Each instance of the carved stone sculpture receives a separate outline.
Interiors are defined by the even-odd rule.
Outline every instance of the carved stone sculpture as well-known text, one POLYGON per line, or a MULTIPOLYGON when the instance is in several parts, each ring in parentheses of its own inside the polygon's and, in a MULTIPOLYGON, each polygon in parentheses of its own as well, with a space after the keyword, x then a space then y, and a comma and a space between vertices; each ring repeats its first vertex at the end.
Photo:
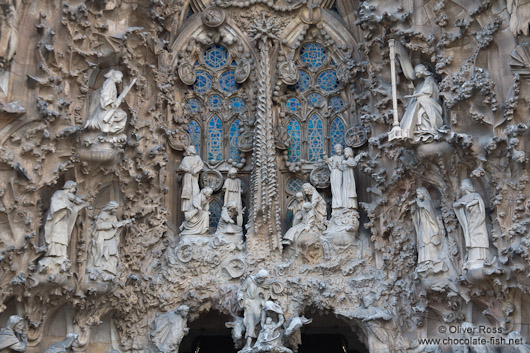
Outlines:
POLYGON ((283 326, 285 320, 282 308, 276 303, 269 300, 264 303, 261 315, 261 330, 258 336, 255 346, 253 347, 252 352, 282 352, 289 353, 292 351, 283 346, 284 331, 283 326))
POLYGON ((127 114, 119 106, 135 81, 119 95, 115 84, 122 83, 123 74, 117 70, 110 70, 105 76, 107 79, 103 84, 102 88, 93 96, 92 101, 89 118, 85 122, 84 129, 93 130, 115 135, 122 133, 125 128, 127 120, 127 114))
POLYGON ((255 275, 249 276, 242 284, 238 290, 237 297, 239 305, 244 311, 243 323, 245 327, 245 332, 246 344, 244 349, 251 348, 257 339, 260 328, 261 313, 264 306, 269 297, 269 291, 266 285, 266 281, 269 275, 267 271, 262 269, 255 275))
POLYGON ((183 62, 185 63, 180 64, 178 69, 178 73, 179 77, 184 84, 188 85, 192 85, 196 80, 196 75, 193 66, 189 63, 187 62, 183 62))
POLYGON ((232 202, 236 205, 237 209, 237 225, 241 227, 243 224, 243 211, 241 195, 242 190, 241 185, 241 180, 237 178, 237 169, 231 168, 228 173, 228 177, 225 181, 223 187, 224 193, 224 203, 225 207, 228 203, 232 202))
POLYGON ((11 315, 8 320, 5 328, 0 329, 0 353, 19 352, 26 352, 27 346, 27 334, 25 329, 25 325, 23 320, 20 316, 16 315, 11 315))
POLYGON ((237 65, 235 72, 235 79, 237 83, 242 83, 246 81, 250 74, 251 69, 251 65, 249 61, 250 60, 240 60, 237 65))
POLYGON ((413 219, 417 237, 418 263, 417 271, 420 272, 427 270, 429 268, 433 270, 438 273, 443 265, 442 260, 443 255, 441 252, 442 236, 442 231, 429 192, 423 187, 419 187, 416 191, 415 209, 413 213, 413 219), (439 270, 434 269, 435 265, 440 268, 439 270))
POLYGON ((453 205, 458 219, 463 231, 467 253, 467 260, 463 268, 470 270, 474 268, 482 267, 484 262, 488 258, 489 245, 489 241, 485 215, 485 206, 482 198, 479 194, 475 192, 472 182, 468 179, 464 179, 461 183, 461 188, 462 196, 453 205))
POLYGON ((302 185, 303 191, 307 198, 309 203, 311 204, 312 212, 314 213, 316 229, 320 230, 324 230, 326 226, 327 213, 326 210, 326 202, 314 187, 310 183, 306 183, 302 185))
POLYGON ((439 88, 432 75, 425 66, 420 64, 415 67, 416 78, 421 79, 413 95, 405 96, 405 98, 410 98, 410 100, 400 124, 402 130, 403 136, 415 142, 432 142, 438 135, 438 129, 442 126, 443 122, 442 115, 443 111, 439 101, 439 88))
POLYGON ((181 305, 174 311, 157 316, 152 325, 150 337, 158 352, 164 353, 169 352, 179 352, 179 346, 183 338, 189 331, 187 324, 189 309, 188 305, 181 305))
POLYGON ((330 175, 330 180, 332 195, 332 209, 340 208, 344 206, 343 199, 343 191, 342 187, 343 181, 343 161, 344 163, 343 149, 342 145, 336 144, 334 147, 335 155, 329 158, 326 157, 326 161, 331 172, 330 175))
POLYGON ((119 246, 120 234, 123 226, 133 221, 129 219, 118 222, 116 214, 119 205, 117 201, 110 201, 107 205, 103 207, 95 222, 95 227, 91 242, 91 255, 87 270, 91 279, 96 280, 99 276, 103 280, 108 280, 113 279, 117 272, 119 261, 119 246))
POLYGON ((295 243, 300 235, 304 232, 311 232, 316 225, 316 219, 314 210, 312 204, 309 202, 303 202, 302 208, 298 214, 301 216, 301 219, 295 226, 294 221, 292 227, 288 230, 284 236, 283 244, 288 245, 295 243))
POLYGON ((298 192, 295 196, 295 199, 289 209, 292 213, 292 226, 296 226, 298 224, 302 222, 303 217, 303 213, 304 195, 302 192, 298 192))
POLYGON ((242 227, 237 223, 238 213, 236 202, 231 201, 223 206, 220 219, 217 227, 216 234, 223 239, 232 243, 239 243, 243 241, 243 234, 242 227))
POLYGON ((185 156, 182 161, 179 168, 185 173, 182 182, 181 205, 181 211, 185 212, 194 209, 192 204, 194 199, 200 192, 199 184, 198 182, 199 174, 202 170, 204 166, 202 159, 198 156, 194 146, 192 144, 186 148, 185 156))
POLYGON ((344 151, 344 156, 342 178, 342 190, 343 206, 348 209, 357 209, 357 199, 356 186, 354 174, 354 169, 357 165, 356 159, 354 158, 353 151, 350 147, 346 147, 344 151))
POLYGON ((207 235, 209 232, 209 199, 212 194, 212 189, 209 187, 205 187, 194 197, 191 209, 184 212, 185 219, 180 228, 181 231, 180 236, 191 235, 207 235))
POLYGON ((17 10, 14 4, 20 3, 20 1, 10 1, 5 4, 1 4, 5 7, 5 14, 1 17, 3 20, 0 24, 0 69, 2 69, 4 63, 9 63, 13 58, 15 54, 18 42, 17 14, 17 10))
POLYGON ((74 225, 80 210, 88 205, 76 195, 77 189, 77 184, 73 181, 67 181, 64 185, 62 190, 56 191, 52 197, 46 220, 44 235, 46 240, 47 248, 46 257, 57 257, 68 258, 67 251, 74 225))
POLYGON ((75 333, 68 333, 66 336, 65 340, 56 343, 52 345, 43 352, 44 353, 70 353, 71 349, 69 348, 75 347, 78 339, 78 335, 75 333))

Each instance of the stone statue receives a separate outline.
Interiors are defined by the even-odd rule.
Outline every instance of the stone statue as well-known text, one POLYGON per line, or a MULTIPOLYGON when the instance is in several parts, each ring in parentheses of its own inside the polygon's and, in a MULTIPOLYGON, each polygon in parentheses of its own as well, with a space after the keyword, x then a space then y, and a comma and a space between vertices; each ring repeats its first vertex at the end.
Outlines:
POLYGON ((62 190, 56 191, 52 197, 46 220, 44 235, 46 240, 47 248, 46 257, 60 257, 67 258, 67 248, 69 244, 72 231, 80 210, 88 205, 80 198, 76 196, 77 184, 73 181, 67 181, 64 185, 62 190))
POLYGON ((223 187, 224 192, 225 190, 224 199, 224 205, 226 205, 230 202, 232 202, 236 205, 238 214, 237 217, 237 225, 241 227, 243 224, 243 211, 241 195, 242 190, 241 185, 241 180, 237 178, 237 169, 231 168, 228 173, 228 177, 225 181, 223 187))
POLYGON ((181 232, 180 235, 207 235, 209 232, 209 199, 213 192, 213 190, 209 187, 205 187, 194 197, 191 210, 184 211, 185 219, 180 228, 181 232))
POLYGON ((163 353, 170 352, 179 352, 179 346, 184 336, 189 332, 189 328, 187 326, 187 320, 189 311, 189 307, 186 305, 181 305, 176 310, 157 316, 152 325, 152 330, 150 336, 153 343, 155 345, 159 352, 163 353))
POLYGON ((413 212, 413 221, 417 236, 418 268, 419 272, 426 270, 427 268, 439 263, 441 265, 441 259, 442 229, 439 223, 438 218, 434 209, 430 195, 426 188, 420 186, 416 191, 417 198, 414 202, 416 206, 413 212))
POLYGON ((196 74, 193 67, 190 63, 186 62, 180 64, 178 70, 179 77, 184 84, 188 85, 192 85, 196 80, 196 74))
POLYGON ((342 189, 343 207, 350 209, 357 209, 357 199, 356 186, 354 174, 354 167, 357 166, 357 161, 354 157, 352 148, 348 147, 344 151, 343 171, 342 176, 342 189))
POLYGON ((199 174, 202 170, 204 166, 202 159, 198 156, 194 146, 190 144, 186 149, 185 155, 179 167, 181 171, 185 172, 182 184, 181 205, 182 211, 185 212, 193 209, 192 203, 194 199, 200 192, 198 180, 199 174))
POLYGON ((25 325, 23 320, 21 316, 15 315, 11 315, 8 320, 5 328, 0 329, 0 353, 21 352, 26 352, 27 346, 27 334, 25 329, 25 325))
POLYGON ((246 343, 245 348, 249 348, 253 346, 258 335, 261 318, 261 313, 266 301, 269 299, 269 292, 266 286, 266 280, 269 275, 267 271, 262 269, 255 275, 249 276, 243 283, 239 289, 237 295, 238 302, 240 306, 244 311, 243 323, 245 327, 246 334, 245 332, 246 343))
POLYGON ((56 343, 51 346, 42 353, 66 353, 70 352, 70 348, 73 347, 77 346, 77 342, 78 336, 76 333, 68 333, 66 336, 65 340, 56 343))
POLYGON ((332 195, 332 209, 340 208, 344 206, 342 198, 343 170, 343 161, 344 163, 343 149, 342 145, 336 144, 334 147, 335 155, 329 158, 325 157, 327 163, 330 170, 330 180, 332 195))
POLYGON ((313 186, 309 183, 305 183, 302 187, 304 192, 307 197, 310 204, 312 208, 312 212, 314 213, 315 221, 315 226, 317 230, 324 230, 326 226, 327 215, 326 206, 326 202, 313 186))
POLYGON ((217 227, 216 234, 220 236, 224 239, 229 241, 233 243, 238 243, 243 241, 243 236, 242 227, 239 225, 237 223, 238 212, 236 203, 233 201, 229 201, 222 209, 221 216, 217 227))
POLYGON ((125 129, 127 118, 126 112, 119 108, 119 107, 125 96, 135 83, 136 79, 133 80, 131 84, 124 89, 122 93, 118 97, 116 85, 122 82, 123 74, 117 70, 111 70, 104 76, 108 79, 103 83, 103 86, 93 97, 91 104, 89 116, 85 123, 84 128, 90 130, 97 130, 109 134, 121 134, 125 129))
POLYGON ((88 269, 91 279, 96 279, 100 274, 103 280, 108 280, 113 279, 117 272, 119 261, 119 242, 121 230, 123 226, 132 222, 133 220, 129 219, 121 221, 117 221, 116 213, 119 206, 118 202, 114 201, 110 201, 107 205, 103 207, 95 222, 95 226, 94 233, 92 237, 91 248, 91 259, 89 262, 88 269))
POLYGON ((312 204, 309 202, 303 202, 302 208, 299 214, 301 214, 302 218, 300 222, 290 228, 283 237, 284 239, 282 243, 286 245, 290 245, 296 242, 300 235, 304 232, 311 232, 315 229, 316 223, 315 213, 312 204))
POLYGON ((482 197, 475 191, 470 179, 464 179, 461 184, 462 197, 453 205, 458 219, 464 234, 465 244, 467 251, 467 260, 464 269, 471 269, 483 266, 483 262, 487 259, 489 247, 489 242, 488 233, 486 225, 485 212, 485 206, 482 197))
POLYGON ((432 142, 438 135, 437 129, 441 127, 443 123, 442 115, 443 111, 439 101, 439 88, 432 75, 425 66, 420 64, 415 67, 415 73, 417 78, 423 79, 416 88, 414 94, 403 97, 406 98, 411 98, 401 121, 400 126, 403 131, 403 136, 416 142, 432 142))
POLYGON ((2 63, 9 63, 13 58, 15 54, 18 43, 17 11, 16 6, 21 1, 9 1, 1 7, 4 9, 4 16, 0 16, 4 20, 0 22, 0 70, 2 67, 2 63))
POLYGON ((293 218, 292 222, 292 226, 295 226, 301 222, 303 218, 303 212, 304 196, 302 192, 298 192, 295 196, 295 200, 292 205, 287 208, 292 212, 293 218))
POLYGON ((283 312, 280 306, 274 302, 269 300, 264 303, 261 315, 261 330, 258 336, 255 346, 256 347, 255 351, 269 352, 275 349, 271 347, 282 347, 283 342, 283 329, 282 325, 284 324, 285 320, 283 312))

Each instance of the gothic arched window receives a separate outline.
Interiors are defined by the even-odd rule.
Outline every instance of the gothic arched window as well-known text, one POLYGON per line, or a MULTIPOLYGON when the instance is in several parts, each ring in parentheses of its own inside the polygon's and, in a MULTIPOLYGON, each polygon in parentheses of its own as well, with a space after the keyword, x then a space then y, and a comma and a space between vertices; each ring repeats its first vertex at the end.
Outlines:
POLYGON ((238 142, 239 134, 240 123, 239 119, 235 119, 231 125, 230 128, 229 132, 229 136, 230 142, 229 140, 230 152, 230 159, 235 160, 233 161, 239 162, 240 159, 239 154, 237 143, 238 142))
POLYGON ((324 151, 324 134, 322 121, 317 114, 313 114, 310 118, 307 125, 308 137, 308 156, 310 161, 317 161, 323 157, 324 151))
POLYGON ((296 162, 300 160, 301 154, 301 128, 299 122, 294 118, 289 121, 287 128, 288 133, 291 138, 291 142, 289 146, 288 155, 289 156, 288 160, 291 162, 296 162))
POLYGON ((330 125, 330 147, 333 148, 336 144, 340 144, 344 146, 345 126, 341 118, 340 117, 336 117, 332 122, 330 125))
POLYGON ((188 132, 190 136, 190 144, 194 146, 196 149, 197 153, 201 154, 200 153, 201 149, 201 129, 198 123, 194 120, 192 120, 188 125, 188 132))
POLYGON ((214 162, 218 162, 223 160, 222 150, 223 134, 223 127, 220 118, 215 115, 209 120, 208 127, 208 136, 207 147, 208 161, 214 162))
POLYGON ((210 214, 209 221, 210 234, 214 234, 216 230, 220 219, 222 210, 221 205, 221 204, 217 199, 213 199, 210 203, 209 206, 209 210, 210 214))

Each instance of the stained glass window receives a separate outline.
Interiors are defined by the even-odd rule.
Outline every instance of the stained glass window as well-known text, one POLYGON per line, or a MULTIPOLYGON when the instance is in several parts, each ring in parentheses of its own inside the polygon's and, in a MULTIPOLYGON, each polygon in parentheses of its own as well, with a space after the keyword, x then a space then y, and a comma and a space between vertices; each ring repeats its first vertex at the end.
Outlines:
POLYGON ((235 92, 239 87, 235 80, 235 71, 231 70, 227 71, 220 75, 219 80, 219 85, 222 91, 228 94, 235 92))
POLYGON ((309 153, 308 153, 310 161, 316 161, 322 158, 324 152, 323 133, 323 127, 322 120, 314 113, 310 118, 308 122, 308 145, 309 153))
POLYGON ((221 212, 222 210, 220 202, 215 199, 210 202, 209 207, 210 217, 209 215, 209 220, 210 234, 215 233, 216 230, 221 216, 221 212))
POLYGON ((321 95, 317 93, 312 93, 307 96, 309 106, 312 108, 321 106, 323 99, 321 95))
POLYGON ((239 97, 235 97, 230 100, 230 106, 232 110, 233 113, 241 113, 245 110, 244 109, 245 104, 243 99, 239 97))
POLYGON ((288 132, 291 138, 291 142, 289 146, 288 155, 288 160, 291 162, 295 162, 300 160, 301 150, 301 130, 300 125, 297 120, 293 118, 290 121, 287 126, 288 132))
POLYGON ((326 50, 320 44, 314 43, 307 43, 302 46, 300 51, 300 55, 301 61, 307 65, 311 70, 315 70, 321 66, 322 66, 326 58, 326 50))
POLYGON ((188 132, 190 136, 190 144, 194 146, 195 146, 197 153, 200 154, 201 138, 201 130, 199 124, 195 121, 193 120, 189 122, 188 127, 188 132))
POLYGON ((301 92, 303 92, 307 90, 311 85, 311 81, 310 77, 308 73, 302 70, 300 70, 299 73, 300 74, 298 82, 296 86, 297 89, 301 92))
POLYGON ((186 109, 187 110, 191 113, 195 113, 199 112, 200 108, 201 108, 201 104, 199 100, 195 98, 190 98, 192 99, 187 100, 185 105, 186 109))
POLYGON ((222 161, 222 140, 223 142, 222 133, 223 135, 222 127, 222 123, 218 116, 213 116, 210 120, 208 124, 208 140, 207 144, 208 160, 215 162, 222 161))
POLYGON ((296 178, 289 178, 287 181, 287 191, 292 194, 294 195, 295 194, 298 192, 302 191, 302 186, 303 182, 300 179, 296 178))
POLYGON ((332 149, 335 144, 340 144, 344 145, 345 125, 341 119, 337 117, 332 122, 330 126, 330 141, 332 149))
POLYGON ((223 67, 227 64, 228 60, 228 51, 223 46, 215 45, 211 45, 203 54, 203 59, 205 64, 214 70, 219 69, 223 67))
POLYGON ((286 102, 286 107, 288 111, 294 112, 298 110, 300 106, 300 101, 296 98, 289 98, 286 102))
POLYGON ((239 127, 240 123, 239 119, 235 119, 231 126, 230 127, 229 133, 230 145, 230 158, 238 163, 240 159, 239 156, 239 152, 237 144, 238 144, 239 132, 239 127))
POLYGON ((327 70, 318 75, 317 82, 318 85, 322 90, 330 92, 336 90, 338 87, 338 81, 337 76, 335 71, 331 70, 327 70))
POLYGON ((333 111, 337 112, 341 111, 344 107, 344 102, 342 98, 338 97, 332 97, 329 104, 333 111))
POLYGON ((209 73, 206 72, 201 70, 197 70, 196 73, 196 81, 193 86, 193 89, 198 93, 203 93, 207 92, 210 88, 212 83, 212 79, 209 73))
POLYGON ((218 95, 214 94, 216 95, 211 95, 208 99, 208 104, 209 108, 213 110, 217 110, 221 108, 222 102, 222 98, 218 95))

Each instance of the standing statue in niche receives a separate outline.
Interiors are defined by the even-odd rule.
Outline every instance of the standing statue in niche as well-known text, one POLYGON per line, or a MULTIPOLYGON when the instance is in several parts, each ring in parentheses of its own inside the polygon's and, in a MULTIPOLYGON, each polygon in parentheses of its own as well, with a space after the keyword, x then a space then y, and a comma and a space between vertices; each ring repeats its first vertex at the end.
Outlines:
POLYGON ((181 206, 181 210, 184 212, 192 210, 193 206, 192 204, 194 199, 200 192, 198 180, 199 174, 202 170, 204 166, 202 159, 197 155, 197 151, 193 145, 189 145, 186 149, 185 155, 179 167, 181 171, 185 172, 182 183, 181 206))
POLYGON ((415 66, 415 73, 417 78, 421 79, 413 95, 406 96, 403 98, 410 98, 410 100, 400 124, 402 131, 403 137, 410 139, 416 143, 422 142, 426 143, 431 142, 438 137, 438 129, 442 126, 443 122, 442 115, 443 111, 439 98, 439 88, 432 75, 423 64, 415 66))
POLYGON ((419 187, 416 191, 415 207, 413 209, 413 221, 417 237, 418 264, 417 272, 423 272, 432 269, 435 273, 440 272, 443 268, 443 264, 441 251, 442 241, 442 229, 434 208, 432 202, 429 192, 423 187, 419 187))
POLYGON ((180 343, 184 337, 189 331, 187 324, 189 309, 188 305, 181 305, 176 310, 157 316, 152 325, 152 330, 150 336, 153 343, 160 353, 173 352, 178 352, 180 343))
POLYGON ((102 88, 94 95, 90 109, 90 114, 84 125, 84 129, 97 130, 109 134, 120 134, 124 131, 126 124, 127 116, 126 112, 119 108, 125 96, 135 83, 136 79, 133 80, 130 85, 125 88, 122 93, 118 96, 116 85, 122 82, 123 74, 117 70, 111 70, 104 75, 107 79, 103 84, 102 88))
POLYGON ((180 228, 181 231, 180 236, 189 235, 207 235, 209 232, 209 199, 213 192, 213 190, 209 187, 205 187, 194 197, 191 209, 184 212, 185 219, 180 228))
POLYGON ((219 222, 217 227, 216 234, 226 240, 232 243, 238 243, 243 241, 243 236, 242 227, 237 224, 238 211, 236 203, 234 201, 230 201, 224 206, 223 206, 219 222))
POLYGON ((454 203, 454 209, 464 234, 465 244, 467 251, 467 260, 463 268, 469 270, 482 267, 488 256, 489 245, 489 241, 485 215, 485 206, 482 197, 475 191, 470 179, 464 179, 461 184, 462 197, 454 203))
POLYGON ((104 281, 113 279, 117 273, 119 261, 119 244, 120 234, 123 226, 132 222, 132 219, 127 219, 122 221, 118 221, 116 214, 119 204, 115 201, 111 201, 103 207, 95 222, 95 227, 91 245, 91 256, 87 271, 91 279, 96 280, 99 276, 104 281))
POLYGON ((0 353, 21 352, 26 352, 27 346, 27 334, 25 329, 25 325, 23 320, 21 316, 15 315, 11 315, 8 320, 5 328, 0 329, 0 353))
POLYGON ((260 329, 261 313, 266 301, 269 299, 269 292, 266 286, 266 281, 269 275, 267 271, 262 269, 255 275, 249 276, 243 283, 239 289, 237 295, 237 299, 240 306, 244 311, 243 323, 245 327, 245 331, 246 344, 243 350, 251 348, 258 336, 260 329))
POLYGON ((224 192, 225 190, 224 199, 224 205, 226 205, 230 202, 232 202, 236 205, 238 214, 237 215, 237 225, 241 227, 243 224, 243 211, 241 195, 242 189, 241 184, 241 180, 237 178, 237 169, 231 168, 228 173, 228 177, 225 181, 223 187, 224 192))
POLYGON ((88 205, 82 199, 76 196, 77 188, 77 184, 73 181, 67 181, 64 185, 62 190, 58 190, 53 194, 45 224, 44 235, 46 240, 47 248, 46 257, 58 257, 67 258, 67 249, 70 242, 70 239, 79 211, 88 205))
POLYGON ((340 208, 344 206, 342 198, 343 172, 343 165, 344 159, 343 152, 343 148, 341 144, 336 144, 334 147, 335 155, 329 158, 325 157, 325 161, 326 161, 330 170, 330 180, 332 196, 332 209, 336 209, 340 208))
POLYGON ((342 188, 343 206, 348 209, 358 209, 356 186, 354 174, 354 169, 357 165, 357 161, 354 157, 353 148, 347 147, 344 151, 343 171, 342 176, 342 188))

